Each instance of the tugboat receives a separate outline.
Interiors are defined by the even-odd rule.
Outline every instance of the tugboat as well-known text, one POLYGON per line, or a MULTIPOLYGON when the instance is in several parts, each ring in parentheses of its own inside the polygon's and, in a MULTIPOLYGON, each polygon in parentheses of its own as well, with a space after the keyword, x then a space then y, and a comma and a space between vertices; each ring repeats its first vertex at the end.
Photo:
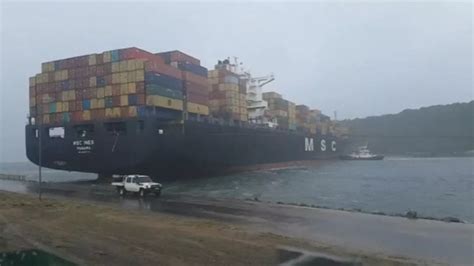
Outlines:
POLYGON ((340 159, 345 160, 383 160, 384 156, 385 155, 371 154, 370 151, 366 146, 360 146, 357 152, 353 152, 350 154, 342 155, 341 154, 340 159))

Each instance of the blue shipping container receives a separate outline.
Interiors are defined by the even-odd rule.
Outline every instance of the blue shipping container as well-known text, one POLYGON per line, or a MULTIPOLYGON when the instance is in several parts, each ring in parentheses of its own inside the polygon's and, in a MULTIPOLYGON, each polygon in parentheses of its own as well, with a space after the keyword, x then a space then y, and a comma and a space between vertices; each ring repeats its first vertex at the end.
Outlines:
POLYGON ((83 100, 82 104, 83 110, 89 110, 91 106, 90 104, 90 100, 83 100))
POLYGON ((153 84, 164 87, 172 89, 181 90, 182 92, 183 86, 183 81, 170 76, 165 75, 163 74, 152 72, 146 72, 145 75, 145 80, 146 84, 153 84))
POLYGON ((60 85, 61 90, 68 90, 69 88, 69 81, 67 80, 63 81, 62 82, 61 80, 60 85))
POLYGON ((113 106, 113 98, 111 97, 105 97, 104 99, 105 107, 108 108, 112 108, 113 106))
POLYGON ((115 50, 111 51, 111 60, 112 62, 116 62, 120 60, 120 55, 119 50, 115 50))
POLYGON ((131 105, 137 105, 138 103, 138 98, 136 94, 130 94, 132 95, 128 95, 128 104, 131 105))
POLYGON ((106 85, 106 81, 104 77, 100 77, 98 76, 96 80, 97 86, 99 87, 104 86, 106 85))
POLYGON ((71 119, 70 117, 70 113, 66 112, 67 113, 62 113, 61 121, 64 123, 69 123, 71 119))
POLYGON ((192 73, 201 76, 206 77, 208 76, 208 72, 207 68, 187 62, 178 62, 178 68, 183 71, 191 72, 192 73))
POLYGON ((55 113, 56 111, 56 103, 50 103, 49 106, 49 113, 55 113))

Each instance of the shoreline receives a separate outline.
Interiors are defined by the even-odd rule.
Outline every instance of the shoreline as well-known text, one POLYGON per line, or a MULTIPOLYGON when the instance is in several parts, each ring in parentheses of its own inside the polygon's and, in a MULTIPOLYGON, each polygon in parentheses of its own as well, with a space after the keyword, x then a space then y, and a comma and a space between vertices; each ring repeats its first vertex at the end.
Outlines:
MULTIPOLYGON (((315 204, 310 204, 302 202, 265 201, 261 200, 257 197, 253 198, 215 198, 209 197, 210 200, 230 200, 254 202, 258 202, 288 206, 304 207, 314 209, 323 209, 341 211, 355 213, 367 214, 391 217, 397 217, 415 220, 426 220, 450 223, 474 224, 474 221, 463 220, 457 217, 445 216, 447 217, 438 217, 422 215, 416 210, 410 210, 405 213, 393 213, 381 211, 376 211, 366 210, 359 208, 354 209, 333 207, 315 204)), ((98 192, 103 193, 107 193, 114 197, 117 193, 107 183, 99 182, 96 180, 77 180, 79 181, 63 182, 42 182, 43 185, 43 189, 48 189, 57 193, 77 191, 84 189, 90 189, 85 186, 94 186, 93 191, 89 191, 86 193, 94 193, 98 192)), ((37 187, 38 182, 33 180, 5 180, 16 183, 32 185, 33 187, 37 187)), ((274 168, 261 171, 275 171, 293 169, 298 169, 303 166, 300 165, 293 168, 274 168)))
POLYGON ((117 208, 107 204, 94 204, 77 200, 44 198, 41 202, 31 195, 8 192, 0 192, 0 233, 0 252, 9 252, 33 248, 45 251, 77 264, 149 265, 158 263, 165 265, 271 265, 287 262, 289 253, 307 259, 319 260, 323 258, 328 261, 340 263, 335 265, 356 265, 360 262, 364 265, 415 265, 420 261, 399 257, 395 258, 375 253, 354 252, 348 249, 253 229, 239 223, 202 218, 189 217, 165 213, 154 213, 117 208))

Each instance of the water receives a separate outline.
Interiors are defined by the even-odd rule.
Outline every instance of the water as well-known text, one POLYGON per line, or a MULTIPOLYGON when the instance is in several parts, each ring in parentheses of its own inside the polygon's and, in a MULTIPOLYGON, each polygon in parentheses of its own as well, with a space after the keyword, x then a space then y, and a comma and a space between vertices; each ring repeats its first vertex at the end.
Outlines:
MULTIPOLYGON (((359 210, 369 212, 382 212, 390 214, 403 213, 413 209, 420 216, 439 218, 456 217, 469 222, 474 222, 474 176, 473 172, 474 158, 387 158, 382 161, 323 161, 317 165, 294 169, 261 171, 200 179, 182 180, 164 183, 164 193, 179 193, 187 195, 213 197, 218 198, 257 199, 264 201, 314 205, 338 209, 339 208, 359 210)), ((44 171, 44 180, 54 182, 84 179, 95 179, 96 175, 49 170, 44 171)), ((23 174, 30 179, 35 179, 37 170, 32 164, 23 163, 19 164, 0 164, 0 173, 23 174)))
POLYGON ((382 212, 390 214, 405 213, 410 210, 414 210, 421 216, 438 218, 451 217, 456 217, 469 222, 474 222, 474 209, 473 170, 474 158, 388 158, 382 161, 342 161, 322 162, 319 166, 305 168, 248 173, 226 176, 209 178, 205 180, 188 180, 166 184, 166 191, 203 196, 249 199, 257 198, 262 201, 292 203, 322 206, 332 208, 357 209, 369 212, 382 212))
MULTIPOLYGON (((42 182, 67 182, 83 180, 92 180, 97 178, 97 174, 91 174, 76 172, 72 172, 55 170, 42 167, 42 182)), ((34 181, 38 181, 38 166, 32 163, 28 162, 20 162, 16 163, 0 163, 0 174, 24 175, 26 180, 34 181)))

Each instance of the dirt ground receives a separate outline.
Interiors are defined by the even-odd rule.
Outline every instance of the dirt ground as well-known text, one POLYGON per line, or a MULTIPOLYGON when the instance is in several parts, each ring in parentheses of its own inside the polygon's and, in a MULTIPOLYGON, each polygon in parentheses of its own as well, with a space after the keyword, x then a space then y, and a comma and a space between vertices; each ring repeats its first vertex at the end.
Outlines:
POLYGON ((331 247, 267 233, 253 232, 235 224, 168 214, 126 210, 103 204, 88 203, 75 200, 66 200, 44 199, 40 202, 37 198, 31 195, 25 195, 6 192, 0 192, 0 252, 4 252, 32 248, 41 249, 81 265, 277 265, 285 261, 285 254, 281 250, 287 248, 327 254, 345 258, 352 263, 343 265, 414 265, 403 258, 386 258, 375 255, 354 254, 331 247))

